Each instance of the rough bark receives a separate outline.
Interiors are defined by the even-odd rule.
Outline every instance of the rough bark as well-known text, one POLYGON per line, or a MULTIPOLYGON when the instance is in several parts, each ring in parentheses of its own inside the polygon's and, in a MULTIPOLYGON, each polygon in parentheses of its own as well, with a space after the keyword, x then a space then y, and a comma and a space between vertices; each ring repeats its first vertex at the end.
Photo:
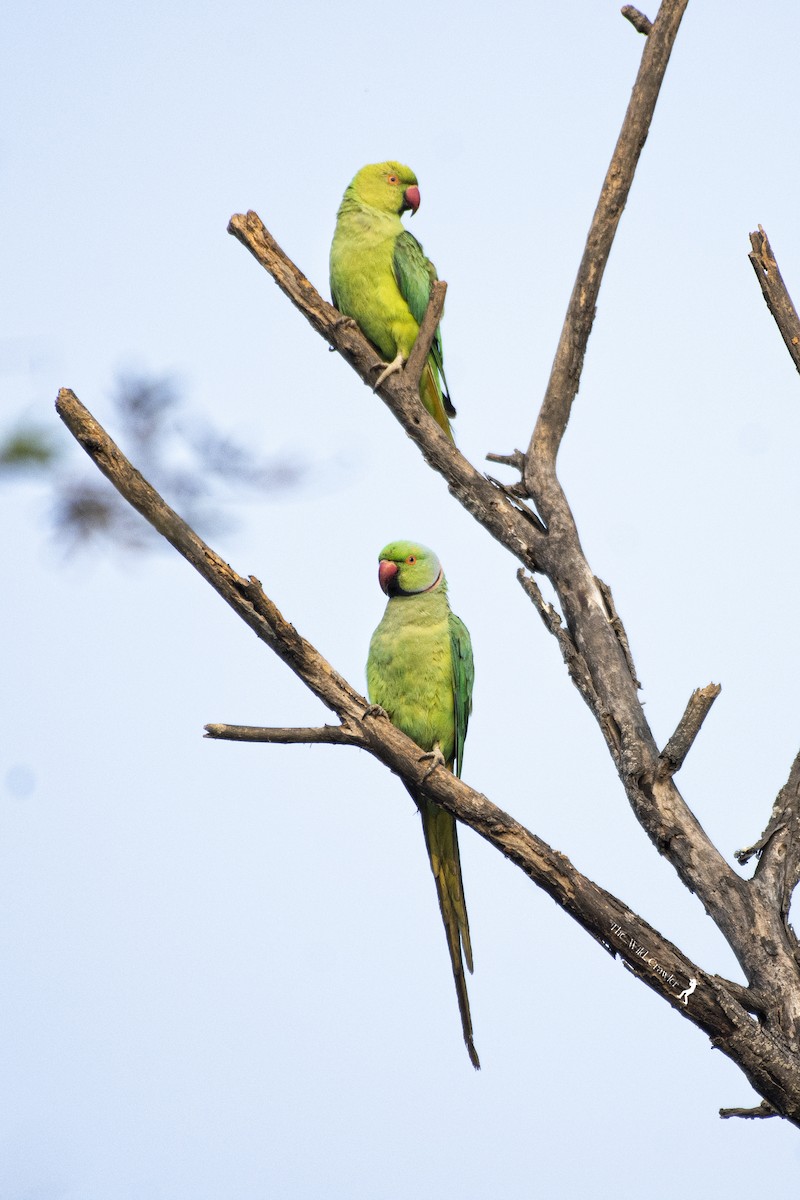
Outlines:
POLYGON ((758 230, 749 234, 752 249, 749 256, 768 308, 774 319, 796 368, 800 372, 800 320, 784 282, 769 240, 760 224, 758 230))

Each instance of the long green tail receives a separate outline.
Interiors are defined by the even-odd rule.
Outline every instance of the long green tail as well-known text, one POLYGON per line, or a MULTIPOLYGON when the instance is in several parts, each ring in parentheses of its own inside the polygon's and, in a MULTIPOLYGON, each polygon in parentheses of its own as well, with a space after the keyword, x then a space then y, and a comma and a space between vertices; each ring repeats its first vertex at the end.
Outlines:
POLYGON ((467 913, 464 895, 455 818, 433 802, 420 797, 414 797, 421 814, 426 843, 436 886, 440 909, 445 929, 461 1019, 464 1040, 473 1066, 480 1070, 480 1062, 474 1045, 471 1015, 464 966, 472 973, 473 969, 472 953, 467 913))
MULTIPOLYGON (((420 395, 423 405, 452 441, 455 440, 452 431, 444 398, 436 369, 430 357, 423 368, 420 383, 420 395)), ((450 415, 455 415, 455 410, 451 407, 450 415)))

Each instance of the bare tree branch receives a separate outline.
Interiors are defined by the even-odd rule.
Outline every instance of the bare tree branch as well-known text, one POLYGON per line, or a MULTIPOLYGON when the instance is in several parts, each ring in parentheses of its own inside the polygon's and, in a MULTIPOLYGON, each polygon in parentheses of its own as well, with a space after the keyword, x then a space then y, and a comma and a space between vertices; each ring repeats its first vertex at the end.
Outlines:
POLYGON ((553 514, 561 508, 560 491, 555 482, 555 462, 579 384, 587 342, 592 329, 600 286, 619 222, 626 203, 638 161, 645 142, 671 52, 688 0, 663 0, 647 38, 638 74, 618 140, 603 184, 572 293, 545 395, 527 454, 525 481, 546 525, 550 526, 553 514))
POLYGON ((649 35, 652 28, 652 23, 646 15, 641 12, 632 5, 624 5, 621 9, 621 14, 632 24, 636 31, 645 36, 649 35))
POLYGON ((514 450, 511 454, 487 453, 486 457, 487 461, 510 466, 521 472, 523 471, 525 460, 524 454, 518 450, 514 450))
POLYGON ((766 1101, 762 1101, 760 1105, 754 1108, 721 1108, 718 1115, 723 1119, 736 1117, 747 1119, 769 1118, 781 1115, 766 1101))
POLYGON ((748 256, 758 280, 767 305, 776 323, 797 370, 800 371, 800 320, 784 282, 768 238, 760 224, 758 230, 749 234, 752 250, 748 256))
POLYGON ((268 728, 221 724, 206 724, 205 729, 205 737, 212 739, 259 743, 282 744, 332 744, 358 746, 363 746, 363 740, 358 735, 341 725, 337 726, 286 728, 268 728))
POLYGON ((447 285, 443 280, 437 280, 433 284, 427 309, 410 355, 404 369, 409 380, 418 390, 422 372, 429 354, 437 330, 443 314, 447 285))
MULTIPOLYGON (((177 549, 247 623, 342 721, 361 745, 393 771, 462 820, 519 867, 613 955, 619 955, 629 970, 685 1017, 708 1034, 713 1044, 737 1062, 757 1091, 789 1119, 800 1126, 800 1081, 796 1059, 766 1028, 753 1020, 748 1011, 759 1003, 757 993, 745 1008, 739 1000, 750 993, 702 970, 624 904, 577 871, 565 856, 555 851, 504 812, 447 770, 429 770, 418 747, 378 711, 374 710, 285 619, 254 577, 239 576, 193 532, 135 469, 72 392, 62 388, 57 401, 58 414, 94 462, 123 496, 177 549)), ((320 735, 316 730, 264 730, 269 735, 320 735)))
POLYGON ((696 689, 692 694, 677 728, 660 754, 657 774, 662 778, 674 775, 681 767, 713 703, 722 690, 720 685, 710 684, 703 688, 696 689))

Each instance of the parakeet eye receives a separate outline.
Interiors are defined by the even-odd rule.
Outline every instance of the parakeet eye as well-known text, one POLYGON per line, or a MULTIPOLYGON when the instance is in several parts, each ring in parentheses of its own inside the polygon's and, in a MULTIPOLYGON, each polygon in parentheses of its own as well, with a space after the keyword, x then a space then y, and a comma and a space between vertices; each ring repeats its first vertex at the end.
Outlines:
POLYGON ((388 182, 393 185, 398 183, 399 181, 398 177, 394 173, 387 176, 388 182))
POLYGON ((406 563, 410 565, 415 564, 416 560, 416 556, 412 555, 407 556, 406 563))

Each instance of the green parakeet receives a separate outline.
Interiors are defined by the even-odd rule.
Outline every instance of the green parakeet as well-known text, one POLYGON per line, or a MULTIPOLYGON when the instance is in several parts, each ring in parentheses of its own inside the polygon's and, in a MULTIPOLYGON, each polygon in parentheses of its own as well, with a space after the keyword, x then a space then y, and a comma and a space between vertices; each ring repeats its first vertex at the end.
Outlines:
MULTIPOLYGON (((387 363, 377 383, 394 371, 400 370, 409 357, 428 304, 432 285, 438 274, 417 240, 402 226, 401 215, 406 211, 416 212, 421 201, 416 176, 407 166, 391 161, 362 167, 347 188, 339 209, 330 255, 330 283, 333 303, 343 314, 352 317, 387 363)), ((426 409, 452 440, 449 418, 455 416, 444 377, 441 338, 438 329, 420 381, 420 397, 426 409)))
MULTIPOLYGON (((471 638, 464 624, 450 609, 446 581, 436 554, 420 544, 399 540, 384 547, 379 557, 379 583, 389 598, 383 618, 372 636, 367 665, 368 694, 372 703, 384 709, 393 723, 427 752, 441 756, 446 766, 460 776, 468 720, 471 711, 474 674, 471 638)), ((473 971, 471 943, 463 889, 455 817, 433 802, 409 788, 419 810, 445 928, 466 1046, 474 1067, 480 1066, 475 1048, 464 966, 473 971)))

